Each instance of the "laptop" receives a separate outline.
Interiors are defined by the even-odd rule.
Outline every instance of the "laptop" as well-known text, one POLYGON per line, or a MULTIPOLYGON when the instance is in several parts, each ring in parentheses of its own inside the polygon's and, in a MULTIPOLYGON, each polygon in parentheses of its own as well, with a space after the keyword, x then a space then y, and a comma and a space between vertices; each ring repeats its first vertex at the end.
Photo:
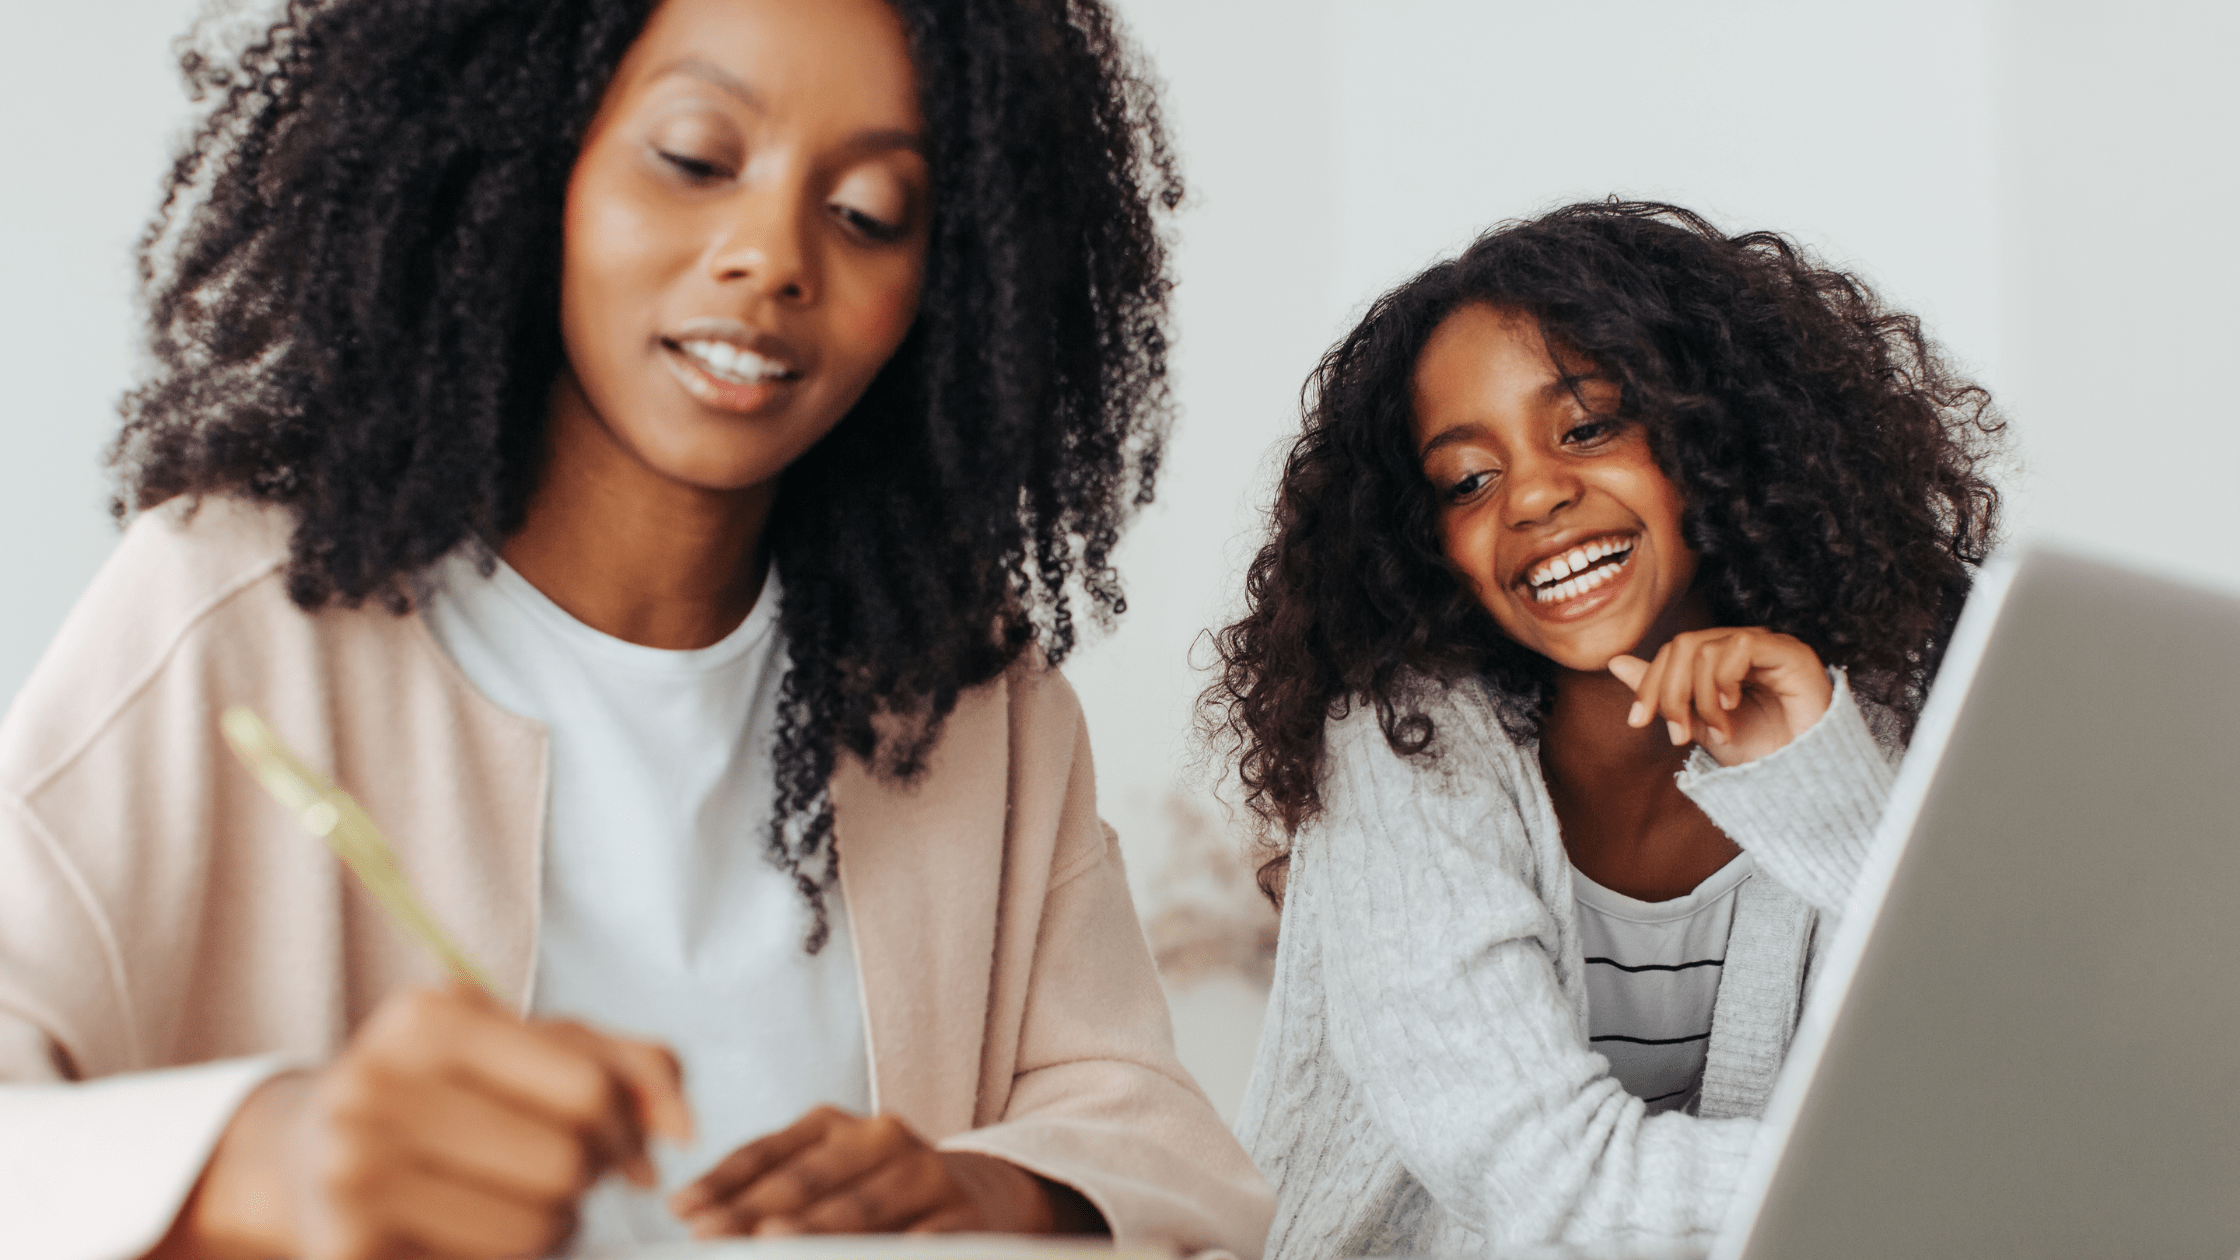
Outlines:
POLYGON ((1767 1131, 1713 1254, 1716 1260, 1973 1260, 2141 1257, 2231 1260, 2240 1249, 2240 601, 2038 547, 1985 566, 1902 765, 1874 855, 1832 944, 1767 1113, 1767 1131))

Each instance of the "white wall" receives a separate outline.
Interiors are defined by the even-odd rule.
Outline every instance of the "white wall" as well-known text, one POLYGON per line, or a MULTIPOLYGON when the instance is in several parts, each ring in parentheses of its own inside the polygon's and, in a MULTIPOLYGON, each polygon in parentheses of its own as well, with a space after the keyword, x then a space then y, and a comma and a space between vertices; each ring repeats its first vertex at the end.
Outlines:
MULTIPOLYGON (((1117 634, 1084 650, 1070 670, 1090 712, 1106 812, 1121 829, 1147 910, 1204 794, 1188 763, 1192 640, 1234 610, 1238 575, 1253 546, 1274 448, 1294 426, 1299 382, 1367 299, 1497 220, 1612 191, 1680 200, 1733 227, 1779 227, 1868 276, 1892 299, 1922 312, 1955 356, 1990 383, 2010 412, 2022 469, 2009 480, 2016 528, 2240 588, 2240 424, 2219 372, 2240 340, 2240 236, 2222 221, 2240 198, 2233 139, 2240 134, 2240 10, 2203 2, 1895 0, 1871 7, 1718 0, 1697 5, 1601 0, 1556 5, 1470 0, 1116 0, 1169 85, 1165 104, 1195 192, 1178 225, 1178 427, 1160 496, 1122 550, 1133 610, 1117 634)), ((170 134, 184 116, 168 51, 194 0, 78 0, 11 9, 12 70, 0 86, 0 372, 11 386, 0 491, 7 596, 0 619, 0 697, 11 695, 111 540, 98 462, 132 358, 127 248, 150 211, 170 134)), ((1224 1106, 1238 1093, 1260 1008, 1251 985, 1225 981, 1177 991, 1184 1050, 1224 1106)))
POLYGON ((0 75, 0 379, 9 386, 0 419, 0 618, 0 697, 12 697, 81 587, 114 543, 100 456, 116 425, 115 399, 129 379, 138 344, 129 251, 152 212, 175 128, 187 117, 169 45, 195 12, 195 0, 72 0, 8 6, 6 72, 0 75))
MULTIPOLYGON (((1117 0, 1169 82, 1169 117, 1197 192, 1180 225, 1177 374, 1183 413, 1171 481, 1123 554, 1137 612, 1070 671, 1088 704, 1106 810, 1128 840, 1140 897, 1156 898, 1155 873, 1185 842, 1169 797, 1204 800, 1188 760, 1189 647, 1196 632, 1232 613, 1278 444, 1294 429, 1297 387, 1316 357, 1373 296, 1498 220, 1609 192, 1678 200, 1733 228, 1776 227, 1870 278, 1888 299, 1921 313, 1953 358, 1990 386, 2010 415, 2019 464, 2006 478, 2012 535, 2039 536, 2240 589, 2240 488, 2240 420, 2219 370, 2240 338, 2240 236, 2220 221, 2239 200, 2240 79, 2226 64, 2240 45, 2240 10, 2203 3, 1890 0, 1869 7, 1730 0, 1687 6, 1632 0, 1546 4, 1364 0, 1274 4, 1117 0)), ((1258 1009, 1251 989, 1226 983, 1176 993, 1186 1053, 1219 1101, 1240 1090, 1258 1009)))

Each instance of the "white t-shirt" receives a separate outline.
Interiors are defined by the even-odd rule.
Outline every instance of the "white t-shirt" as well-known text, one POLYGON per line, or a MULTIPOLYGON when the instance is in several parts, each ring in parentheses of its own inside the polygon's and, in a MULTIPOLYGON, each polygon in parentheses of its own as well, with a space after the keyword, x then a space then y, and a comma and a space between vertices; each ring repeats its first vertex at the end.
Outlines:
POLYGON ((867 1111, 870 1087, 859 978, 838 888, 827 893, 832 935, 814 958, 802 949, 811 919, 793 883, 765 857, 775 789, 771 752, 779 688, 788 661, 777 629, 778 581, 774 569, 747 620, 718 643, 690 652, 655 649, 615 639, 576 621, 502 561, 487 579, 462 555, 438 565, 422 614, 438 641, 489 700, 548 726, 551 761, 532 1010, 666 1043, 679 1055, 698 1132, 688 1150, 656 1149, 662 1192, 638 1193, 610 1177, 585 1200, 577 1248, 685 1236, 661 1201, 740 1145, 789 1124, 818 1102, 867 1111))
POLYGON ((1586 968, 1590 1043, 1610 1061, 1612 1075, 1653 1114, 1691 1108, 1700 1091, 1713 1012, 1733 921, 1736 889, 1755 873, 1754 862, 1742 853, 1684 896, 1663 902, 1644 902, 1604 888, 1574 867, 1571 871, 1586 968))

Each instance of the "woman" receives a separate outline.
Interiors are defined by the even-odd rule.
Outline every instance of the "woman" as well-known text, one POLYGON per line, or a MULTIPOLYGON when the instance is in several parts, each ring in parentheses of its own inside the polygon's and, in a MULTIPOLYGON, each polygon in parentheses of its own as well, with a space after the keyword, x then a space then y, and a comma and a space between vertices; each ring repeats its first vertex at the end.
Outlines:
POLYGON ((1728 237, 1683 209, 1613 202, 1577 205, 1503 228, 1388 294, 1322 363, 1279 489, 1273 535, 1251 566, 1248 614, 1223 633, 1224 676, 1206 695, 1211 719, 1236 739, 1247 796, 1278 840, 1262 880, 1284 909, 1275 994, 1239 1131, 1279 1191, 1270 1255, 1469 1254, 1506 1245, 1700 1242, 1718 1227, 1792 1033, 1815 951, 1844 904, 1887 793, 1889 756, 1912 722, 1995 524, 1996 495, 1981 470, 1999 427, 1982 392, 1944 367, 1916 323, 1770 233, 1728 237))
POLYGON ((69 1256, 515 1256, 650 1236, 897 1230, 1076 1231, 1255 1255, 1266 1224, 1266 1188, 1179 1065, 1110 834, 1098 823, 1081 714, 1052 665, 1074 642, 1072 582, 1102 619, 1122 604, 1107 557, 1128 508, 1149 498, 1161 431, 1165 272, 1151 215, 1178 193, 1148 92, 1094 0, 923 4, 909 0, 297 0, 235 66, 187 65, 217 105, 176 167, 144 259, 156 371, 128 400, 118 456, 131 528, 0 728, 0 1068, 10 1247, 69 1256), (437 972, 219 748, 215 716, 236 702, 256 709, 381 819, 419 890, 495 978, 497 995, 431 986, 437 972))

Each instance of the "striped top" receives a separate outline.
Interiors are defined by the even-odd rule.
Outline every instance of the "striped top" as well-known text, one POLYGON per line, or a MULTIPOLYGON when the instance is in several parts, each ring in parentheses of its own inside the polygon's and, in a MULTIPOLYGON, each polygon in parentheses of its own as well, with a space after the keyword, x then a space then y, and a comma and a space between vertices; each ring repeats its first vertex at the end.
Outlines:
POLYGON ((1692 1110, 1702 1084, 1710 1032, 1740 885, 1754 873, 1755 865, 1747 854, 1737 856, 1684 896, 1660 902, 1644 902, 1606 888, 1573 867, 1572 878, 1585 971, 1590 1046, 1609 1061, 1611 1075, 1651 1113, 1692 1110))

